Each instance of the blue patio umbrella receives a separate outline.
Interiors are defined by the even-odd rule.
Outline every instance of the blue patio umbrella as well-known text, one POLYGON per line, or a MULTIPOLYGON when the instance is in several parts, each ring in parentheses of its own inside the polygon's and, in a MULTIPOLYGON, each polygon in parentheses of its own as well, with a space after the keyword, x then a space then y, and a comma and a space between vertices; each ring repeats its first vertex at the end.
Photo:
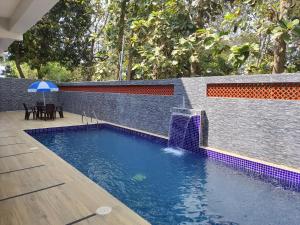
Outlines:
POLYGON ((28 89, 28 92, 42 92, 43 94, 44 106, 45 104, 45 92, 57 92, 59 89, 55 84, 49 81, 36 81, 30 85, 28 89))

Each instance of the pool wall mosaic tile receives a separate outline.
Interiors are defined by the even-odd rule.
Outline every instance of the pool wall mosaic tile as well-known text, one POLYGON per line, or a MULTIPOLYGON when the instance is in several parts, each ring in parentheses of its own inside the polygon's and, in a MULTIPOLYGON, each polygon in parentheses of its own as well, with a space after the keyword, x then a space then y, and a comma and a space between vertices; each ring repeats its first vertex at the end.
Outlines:
POLYGON ((188 122, 187 128, 185 132, 185 137, 183 145, 183 149, 187 149, 191 151, 196 151, 199 149, 201 132, 201 125, 200 127, 201 121, 201 116, 199 115, 193 115, 190 119, 189 124, 188 122))
POLYGON ((183 148, 183 143, 186 127, 187 129, 187 124, 189 123, 190 117, 188 116, 183 115, 179 114, 172 114, 171 118, 169 136, 169 140, 168 144, 170 147, 174 147, 183 148))
MULTIPOLYGON (((196 148, 188 149, 188 151, 191 151, 197 154, 201 154, 203 157, 220 162, 231 167, 242 171, 246 173, 272 183, 283 187, 289 189, 296 191, 300 191, 300 173, 294 171, 281 168, 265 164, 248 159, 242 158, 207 148, 200 148, 196 148)), ((145 133, 127 128, 117 126, 110 124, 103 123, 99 125, 83 125, 62 127, 46 128, 39 129, 25 130, 25 132, 34 137, 35 134, 44 133, 55 132, 76 131, 94 129, 104 129, 102 128, 111 129, 123 133, 127 135, 132 135, 138 137, 144 138, 153 142, 162 144, 164 146, 168 146, 168 140, 164 138, 145 133)), ((195 124, 200 124, 200 118, 195 116, 195 124)), ((193 131, 194 127, 190 130, 193 131)))
POLYGON ((172 115, 170 127, 168 147, 176 147, 184 149, 187 149, 191 151, 197 151, 199 147, 200 143, 200 136, 201 128, 200 130, 201 119, 200 115, 192 115, 173 113, 172 115))
POLYGON ((297 191, 300 191, 300 173, 265 164, 234 156, 216 151, 210 149, 200 148, 199 150, 204 152, 205 155, 210 159, 224 163, 236 169, 241 170, 247 173, 253 174, 269 182, 279 184, 285 188, 297 191))

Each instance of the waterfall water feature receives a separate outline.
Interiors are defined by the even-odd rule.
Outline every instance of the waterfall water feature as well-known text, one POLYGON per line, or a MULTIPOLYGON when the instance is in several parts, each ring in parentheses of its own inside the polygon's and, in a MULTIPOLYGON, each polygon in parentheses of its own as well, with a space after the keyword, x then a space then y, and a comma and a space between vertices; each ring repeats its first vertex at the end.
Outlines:
POLYGON ((179 113, 172 113, 171 121, 170 125, 168 146, 174 148, 179 148, 188 150, 192 151, 196 151, 199 149, 200 141, 200 129, 201 119, 200 115, 185 114, 179 113))
POLYGON ((171 147, 176 147, 183 148, 183 147, 185 132, 184 132, 187 128, 188 124, 190 120, 190 116, 184 116, 180 114, 175 114, 173 113, 171 118, 171 122, 169 132, 169 137, 168 146, 171 147))

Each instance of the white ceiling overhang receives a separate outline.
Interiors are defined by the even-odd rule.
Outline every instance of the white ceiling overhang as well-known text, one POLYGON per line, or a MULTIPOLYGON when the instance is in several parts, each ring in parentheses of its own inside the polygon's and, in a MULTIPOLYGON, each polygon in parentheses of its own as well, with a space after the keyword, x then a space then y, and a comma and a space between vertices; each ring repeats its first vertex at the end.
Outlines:
POLYGON ((0 0, 0 53, 6 51, 9 46, 13 41, 18 40, 22 40, 23 34, 41 19, 59 0, 0 0))

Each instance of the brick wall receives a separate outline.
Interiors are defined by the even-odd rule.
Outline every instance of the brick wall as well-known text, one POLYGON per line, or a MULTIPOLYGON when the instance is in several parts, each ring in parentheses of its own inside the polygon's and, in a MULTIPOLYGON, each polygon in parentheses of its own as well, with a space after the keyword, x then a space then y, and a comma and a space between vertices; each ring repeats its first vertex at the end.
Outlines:
POLYGON ((271 99, 294 100, 300 100, 300 83, 285 82, 283 83, 216 83, 211 83, 207 84, 207 97, 235 98, 262 99, 271 99))
POLYGON ((86 85, 80 86, 60 86, 60 90, 63 91, 74 91, 89 92, 110 93, 134 94, 137 95, 156 95, 169 96, 174 95, 174 86, 169 84, 167 85, 113 85, 99 86, 95 86, 91 85, 91 86, 86 85))

